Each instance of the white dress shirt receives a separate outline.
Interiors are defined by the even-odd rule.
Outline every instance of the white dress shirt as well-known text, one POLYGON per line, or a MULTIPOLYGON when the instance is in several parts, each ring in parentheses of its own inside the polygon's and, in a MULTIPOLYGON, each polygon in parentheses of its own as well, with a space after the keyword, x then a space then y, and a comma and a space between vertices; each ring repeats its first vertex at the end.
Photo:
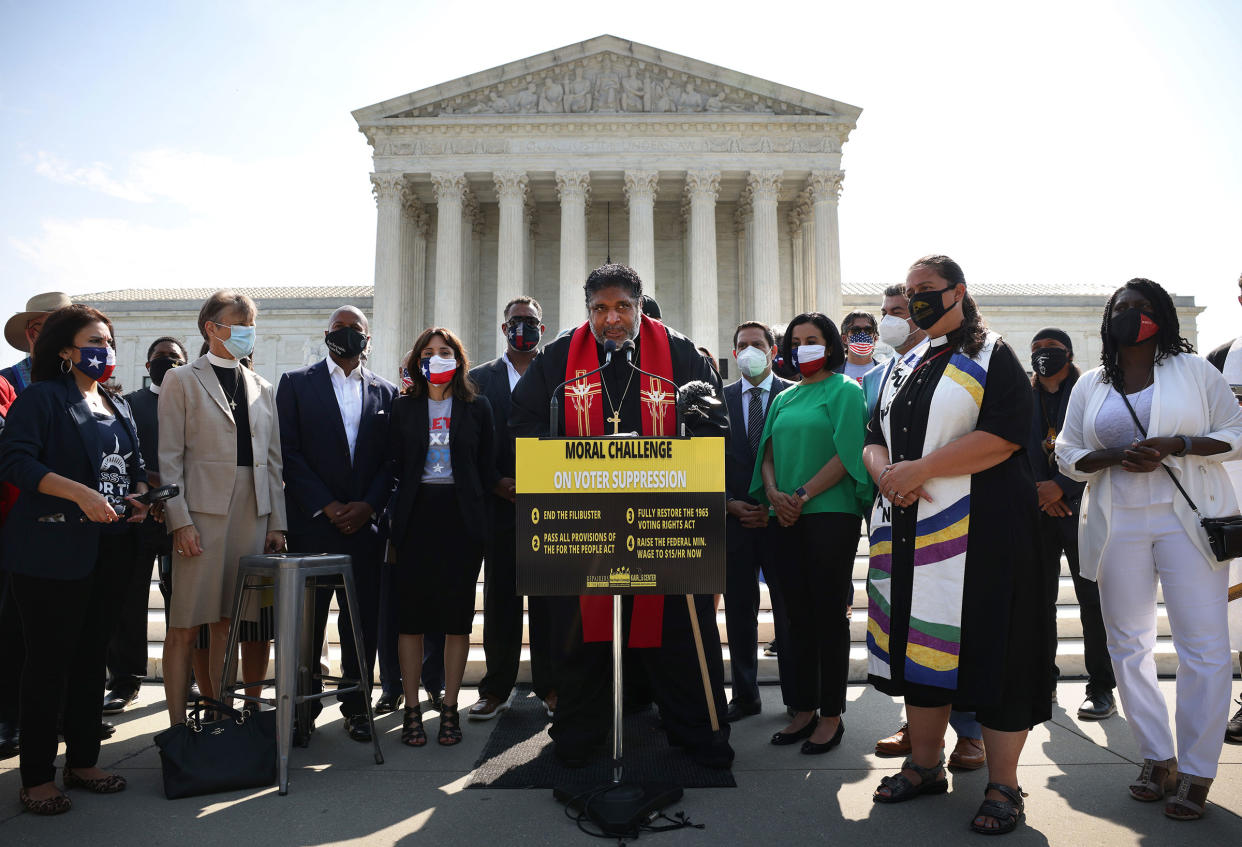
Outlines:
POLYGON ((359 430, 362 407, 362 397, 363 387, 361 366, 357 366, 347 376, 339 365, 329 356, 325 360, 344 426, 349 451, 352 463, 359 430))
POLYGON ((769 369, 767 376, 758 386, 753 385, 747 378, 743 377, 741 381, 742 389, 742 401, 743 431, 749 432, 749 406, 752 389, 757 387, 761 392, 762 408, 766 411, 773 380, 773 372, 769 369))
POLYGON ((512 393, 517 383, 520 379, 521 375, 516 369, 506 352, 502 357, 505 362, 507 367, 510 392, 512 393))

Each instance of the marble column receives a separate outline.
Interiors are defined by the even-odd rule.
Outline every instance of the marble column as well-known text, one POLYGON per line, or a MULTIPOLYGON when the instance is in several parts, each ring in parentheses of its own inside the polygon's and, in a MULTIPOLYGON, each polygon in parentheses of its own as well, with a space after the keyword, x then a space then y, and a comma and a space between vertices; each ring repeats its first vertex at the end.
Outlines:
POLYGON ((654 203, 657 191, 658 171, 626 171, 624 175, 624 191, 627 199, 629 215, 629 243, 628 247, 629 263, 642 280, 644 292, 655 297, 654 203))
POLYGON ((689 337, 698 345, 705 346, 715 355, 720 351, 718 283, 717 278, 717 256, 715 208, 719 190, 720 170, 698 169, 689 171, 686 178, 686 189, 690 202, 690 286, 689 337))
POLYGON ((561 211, 559 291, 556 332, 576 326, 585 320, 584 296, 582 288, 587 275, 587 253, 586 206, 590 188, 589 171, 557 171, 555 175, 561 211))
POLYGON ((807 183, 814 209, 815 245, 816 309, 826 314, 836 321, 843 315, 843 300, 841 287, 838 212, 838 202, 844 174, 841 170, 819 170, 812 171, 807 183))
POLYGON ((528 185, 528 176, 522 171, 500 171, 492 174, 498 198, 499 216, 497 257, 497 283, 496 308, 493 323, 500 324, 505 305, 522 294, 525 282, 525 251, 528 233, 525 223, 525 204, 528 185))
MULTIPOLYGON (((801 242, 803 254, 802 263, 803 272, 802 287, 802 302, 804 311, 813 311, 816 297, 815 268, 815 251, 814 218, 809 200, 807 200, 801 222, 801 242)), ((840 318, 835 314, 830 317, 836 322, 840 318)))
POLYGON ((797 314, 806 311, 807 300, 804 296, 804 273, 801 218, 796 208, 787 215, 787 222, 789 233, 793 288, 792 313, 797 314))
POLYGON ((480 312, 487 307, 479 303, 481 254, 481 245, 484 228, 484 220, 478 200, 474 192, 467 187, 463 199, 462 232, 462 249, 461 322, 459 326, 450 328, 457 332, 463 343, 476 360, 481 360, 486 356, 482 352, 485 347, 481 342, 485 339, 490 343, 494 336, 492 332, 482 335, 484 324, 490 328, 490 309, 485 315, 480 312))
POLYGON ((777 201, 780 188, 781 170, 759 170, 750 172, 747 184, 751 191, 754 222, 753 254, 754 279, 751 288, 754 318, 772 326, 781 319, 781 297, 779 251, 779 228, 777 212, 777 201))
POLYGON ((403 298, 391 307, 392 316, 382 313, 378 302, 375 308, 376 315, 395 325, 393 344, 381 357, 376 356, 374 370, 392 381, 395 377, 399 360, 404 357, 417 337, 426 326, 426 266, 428 219, 425 211, 411 187, 407 184, 402 193, 401 252, 401 274, 403 298))
POLYGON ((748 235, 751 224, 751 215, 748 195, 743 195, 738 201, 733 217, 737 256, 736 255, 738 280, 737 312, 738 322, 749 320, 750 302, 749 294, 750 276, 748 269, 748 235))
POLYGON ((467 182, 463 172, 438 172, 430 175, 437 204, 437 229, 435 275, 435 292, 432 323, 458 332, 462 326, 463 244, 463 205, 467 182))
POLYGON ((397 319, 400 312, 408 309, 408 293, 403 286, 402 273, 402 192, 405 185, 404 176, 398 173, 374 173, 370 177, 377 206, 377 228, 371 334, 372 338, 371 360, 375 369, 390 380, 396 367, 392 362, 398 355, 400 332, 397 319))

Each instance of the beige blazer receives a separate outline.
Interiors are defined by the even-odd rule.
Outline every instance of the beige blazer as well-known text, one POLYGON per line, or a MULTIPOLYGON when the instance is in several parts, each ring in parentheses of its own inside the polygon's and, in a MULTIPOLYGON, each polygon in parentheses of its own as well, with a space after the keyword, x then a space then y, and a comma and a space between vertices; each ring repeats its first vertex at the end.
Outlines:
MULTIPOLYGON (((206 355, 187 366, 168 371, 161 386, 158 407, 159 435, 159 465, 162 485, 178 484, 182 494, 166 502, 166 526, 169 532, 192 524, 191 512, 219 515, 227 514, 237 472, 235 423, 229 403, 206 355)), ((254 461, 254 482, 258 516, 268 516, 268 532, 287 530, 282 477, 282 460, 278 417, 272 385, 245 366, 240 368, 245 388, 254 461)))

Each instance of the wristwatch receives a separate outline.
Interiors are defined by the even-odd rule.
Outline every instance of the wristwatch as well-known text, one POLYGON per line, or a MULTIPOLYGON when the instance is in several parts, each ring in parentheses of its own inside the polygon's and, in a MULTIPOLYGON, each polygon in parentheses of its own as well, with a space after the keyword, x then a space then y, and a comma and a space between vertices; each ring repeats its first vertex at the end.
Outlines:
POLYGON ((1191 437, 1184 435, 1174 436, 1181 439, 1183 443, 1183 448, 1179 451, 1175 451, 1170 454, 1175 457, 1183 457, 1187 455, 1191 449, 1192 446, 1191 437))
POLYGON ((794 492, 803 502, 807 502, 810 499, 805 487, 798 487, 794 492))

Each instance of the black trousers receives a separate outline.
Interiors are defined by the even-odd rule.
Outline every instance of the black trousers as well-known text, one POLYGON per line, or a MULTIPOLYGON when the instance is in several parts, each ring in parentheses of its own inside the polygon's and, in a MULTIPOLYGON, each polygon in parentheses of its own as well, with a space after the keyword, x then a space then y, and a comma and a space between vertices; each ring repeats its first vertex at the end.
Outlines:
MULTIPOLYGON (((695 595, 695 603, 720 730, 712 732, 685 595, 669 595, 664 602, 661 647, 649 648, 624 648, 627 655, 642 666, 651 685, 651 693, 658 707, 670 744, 697 749, 728 742, 729 725, 723 721, 726 708, 723 686, 723 662, 711 595, 695 595)), ((612 642, 583 643, 578 597, 552 597, 553 644, 566 646, 558 668, 558 703, 550 733, 558 748, 570 755, 586 753, 609 737, 613 719, 612 688, 612 642)), ((633 597, 624 597, 623 602, 623 638, 628 639, 633 597)))
POLYGON ((7 572, 0 572, 0 683, 0 721, 19 724, 20 701, 19 697, 21 676, 25 657, 25 648, 22 632, 21 618, 11 586, 11 575, 7 572))
MULTIPOLYGON (((486 660, 486 672, 479 686, 479 696, 491 696, 502 700, 507 699, 515 686, 519 669, 523 637, 523 596, 516 592, 516 546, 515 526, 502 526, 495 531, 487 546, 484 562, 484 623, 483 642, 486 660)), ((545 698, 557 687, 552 680, 552 664, 550 644, 548 598, 531 597, 527 599, 532 687, 538 697, 545 698)))
MULTIPOLYGON (((788 616, 789 638, 778 645, 779 656, 789 655, 792 678, 788 705, 798 711, 819 710, 823 716, 838 716, 844 711, 849 664, 850 636, 848 619, 845 614, 850 577, 860 534, 862 517, 843 513, 802 514, 792 527, 776 527, 777 551, 771 577, 778 585, 788 616)), ((782 665, 782 685, 786 679, 782 665)))
POLYGON ((101 744, 102 699, 99 684, 104 671, 107 639, 135 557, 134 534, 101 535, 94 571, 79 580, 56 580, 13 573, 10 583, 21 618, 27 659, 22 670, 20 699, 21 743, 20 767, 23 786, 28 788, 52 781, 58 745, 56 720, 62 711, 67 767, 82 768, 96 766, 101 744))
MULTIPOLYGON (((365 668, 360 667, 357 660, 351 619, 343 585, 333 590, 323 588, 316 590, 313 647, 315 657, 322 652, 332 597, 337 597, 339 611, 337 624, 342 652, 342 675, 348 679, 362 679, 363 691, 338 696, 342 714, 346 717, 365 714, 364 693, 368 699, 374 676, 378 639, 382 558, 382 546, 374 534, 369 533, 364 537, 341 536, 337 539, 290 536, 289 548, 303 554, 316 553, 349 554, 351 558, 363 639, 361 654, 365 668)), ((318 716, 323 700, 312 703, 312 712, 318 716)), ((316 682, 316 691, 322 691, 322 682, 316 682)))
POLYGON ((758 617, 760 598, 758 577, 761 567, 770 570, 775 551, 775 536, 769 527, 751 529, 744 527, 733 517, 729 515, 727 529, 726 586, 724 597, 727 639, 729 643, 733 700, 742 703, 757 703, 760 698, 757 680, 758 658, 758 617))
MULTIPOLYGON (((1110 657, 1108 652, 1097 583, 1081 577, 1078 550, 1078 515, 1056 518, 1040 512, 1040 525, 1044 562, 1044 572, 1049 581, 1049 596, 1055 604, 1060 573, 1060 558, 1063 552, 1069 565, 1079 608, 1084 641, 1084 656, 1088 678, 1087 695, 1107 693, 1117 687, 1110 657)), ((1051 684, 1054 688, 1060 672, 1055 663, 1057 636, 1055 626, 1052 631, 1051 655, 1054 659, 1051 684)))
POLYGON ((161 551, 139 533, 135 547, 136 553, 120 597, 114 629, 108 642, 106 657, 108 675, 106 686, 108 690, 124 693, 138 690, 147 672, 147 615, 152 569, 161 551))

